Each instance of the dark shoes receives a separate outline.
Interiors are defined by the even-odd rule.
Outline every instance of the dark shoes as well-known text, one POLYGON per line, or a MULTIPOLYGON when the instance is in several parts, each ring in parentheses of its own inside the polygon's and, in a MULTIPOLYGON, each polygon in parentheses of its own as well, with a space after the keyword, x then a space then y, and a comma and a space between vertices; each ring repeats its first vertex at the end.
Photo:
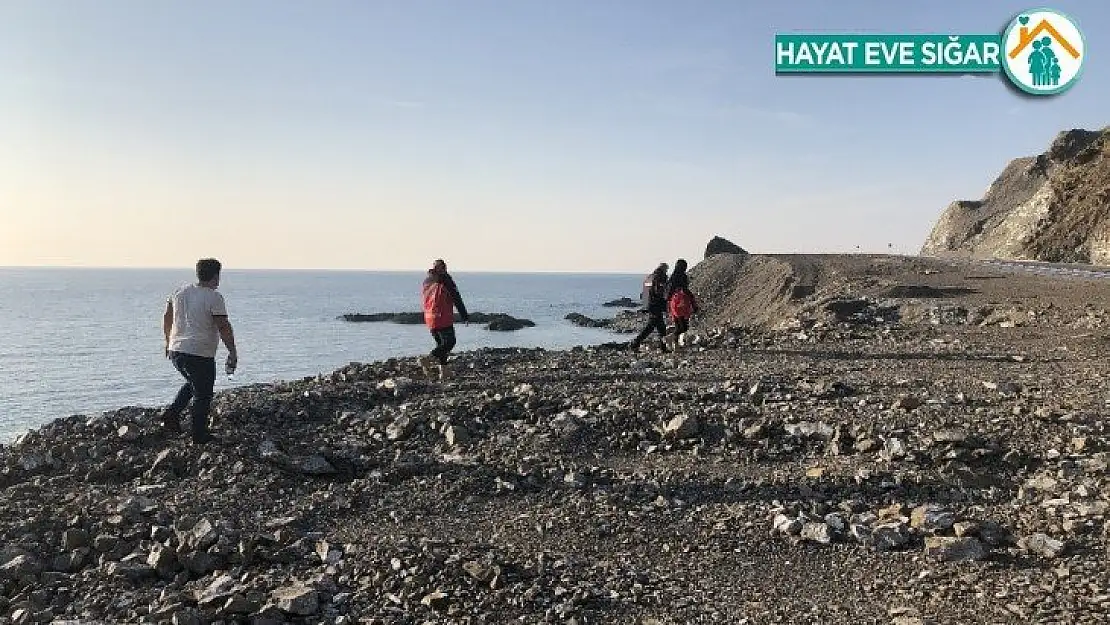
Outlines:
POLYGON ((163 431, 169 434, 179 434, 182 432, 178 414, 167 411, 162 414, 161 421, 161 426, 163 431))
MULTIPOLYGON (((163 432, 169 435, 180 435, 183 431, 180 422, 179 415, 167 410, 161 415, 161 427, 163 432)), ((218 442, 218 439, 209 432, 198 434, 194 432, 192 436, 193 444, 202 445, 218 442)))
POLYGON ((195 435, 193 437, 193 443, 197 445, 204 445, 218 442, 218 438, 209 433, 204 434, 199 436, 195 435))

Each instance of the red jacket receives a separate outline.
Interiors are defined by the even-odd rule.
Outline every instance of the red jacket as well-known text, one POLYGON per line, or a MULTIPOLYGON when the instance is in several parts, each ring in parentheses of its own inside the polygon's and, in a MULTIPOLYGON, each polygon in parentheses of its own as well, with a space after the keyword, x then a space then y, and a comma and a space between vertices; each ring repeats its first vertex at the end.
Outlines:
POLYGON ((468 314, 453 278, 448 274, 429 271, 427 276, 422 285, 423 311, 425 323, 430 330, 435 331, 452 327, 454 323, 454 308, 458 308, 460 316, 464 322, 468 320, 468 314))

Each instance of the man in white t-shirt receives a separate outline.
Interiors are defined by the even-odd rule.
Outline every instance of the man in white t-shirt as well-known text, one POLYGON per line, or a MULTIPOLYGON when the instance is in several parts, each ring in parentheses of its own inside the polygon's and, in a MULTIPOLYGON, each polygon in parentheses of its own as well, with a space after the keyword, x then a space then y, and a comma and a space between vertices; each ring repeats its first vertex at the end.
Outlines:
POLYGON ((186 380, 170 407, 163 414, 163 427, 172 432, 181 432, 179 416, 192 398, 192 440, 198 444, 204 444, 215 440, 208 429, 208 415, 212 399, 216 372, 215 357, 221 337, 228 350, 226 365, 229 373, 237 367, 237 350, 224 299, 218 289, 222 265, 217 259, 202 259, 196 264, 197 284, 183 286, 172 293, 168 299, 163 320, 165 340, 165 354, 186 380))

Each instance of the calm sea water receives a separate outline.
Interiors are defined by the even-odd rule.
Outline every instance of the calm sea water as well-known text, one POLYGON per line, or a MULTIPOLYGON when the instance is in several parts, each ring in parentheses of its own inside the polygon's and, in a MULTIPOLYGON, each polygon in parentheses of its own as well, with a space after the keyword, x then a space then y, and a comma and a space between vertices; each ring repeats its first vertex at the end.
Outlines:
MULTIPOLYGON (((178 285, 194 281, 191 270, 46 269, 0 268, 0 441, 61 416, 91 414, 128 405, 160 406, 169 402, 182 380, 163 355, 161 320, 167 295, 178 285)), ((365 362, 425 354, 433 344, 425 327, 382 323, 346 323, 335 318, 349 312, 399 312, 420 310, 419 287, 424 273, 243 271, 225 270, 220 289, 226 298, 240 353, 239 370, 232 379, 220 374, 216 391, 238 385, 300 378, 330 371, 354 361, 365 362)), ((621 296, 637 297, 640 276, 545 274, 454 274, 466 303, 472 312, 502 312, 534 320, 538 326, 509 333, 491 332, 478 325, 458 327, 459 351, 489 346, 564 348, 613 340, 606 331, 577 328, 562 319, 569 312, 610 317, 615 311, 600 304, 621 296)), ((221 346, 219 361, 227 354, 221 346)))

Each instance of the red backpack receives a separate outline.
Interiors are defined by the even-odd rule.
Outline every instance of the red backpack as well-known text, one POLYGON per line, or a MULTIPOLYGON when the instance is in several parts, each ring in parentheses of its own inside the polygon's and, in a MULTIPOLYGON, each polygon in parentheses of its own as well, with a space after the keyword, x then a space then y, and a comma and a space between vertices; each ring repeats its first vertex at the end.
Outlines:
POLYGON ((672 294, 669 303, 669 313, 672 318, 688 318, 692 316, 693 312, 693 298, 686 290, 680 289, 672 294))
POLYGON ((430 330, 440 330, 452 326, 454 321, 453 314, 453 300, 447 288, 440 282, 433 282, 423 286, 423 307, 425 323, 430 330))

